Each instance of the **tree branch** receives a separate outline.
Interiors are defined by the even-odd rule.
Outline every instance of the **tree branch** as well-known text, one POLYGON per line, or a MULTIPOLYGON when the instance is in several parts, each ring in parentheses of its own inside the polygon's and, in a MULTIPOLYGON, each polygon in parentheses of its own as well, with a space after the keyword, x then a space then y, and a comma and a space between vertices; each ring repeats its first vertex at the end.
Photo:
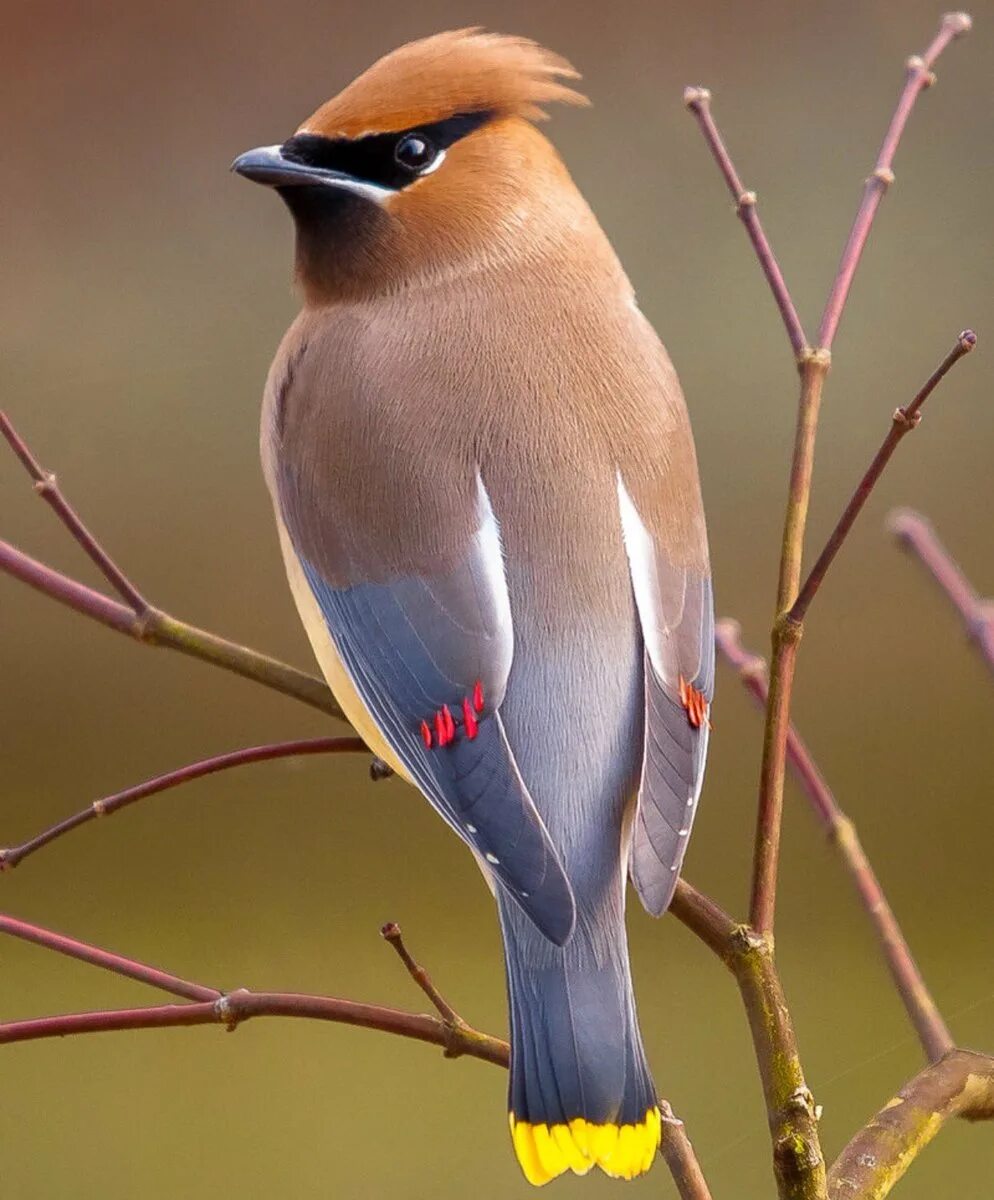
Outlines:
POLYGON ((715 122, 710 108, 711 92, 705 87, 687 87, 684 92, 684 103, 697 119, 700 129, 725 180, 736 207, 736 214, 742 221, 771 290, 796 358, 800 359, 807 348, 808 341, 781 270, 758 216, 756 193, 745 189, 715 122))
POLYGON ((750 907, 750 923, 761 933, 771 932, 774 924, 782 815, 787 731, 797 650, 802 628, 785 617, 796 596, 799 582, 805 528, 810 497, 815 439, 822 391, 830 359, 814 350, 804 356, 800 364, 801 386, 780 562, 776 618, 771 635, 772 647, 769 697, 764 734, 759 788, 750 907))
POLYGON ((668 912, 678 919, 696 937, 727 965, 728 947, 740 925, 713 900, 693 887, 684 877, 678 879, 668 912))
POLYGON ((976 334, 971 330, 965 330, 958 335, 956 343, 908 405, 896 409, 893 415, 891 426, 880 447, 856 488, 817 560, 808 575, 789 613, 789 619, 796 623, 803 623, 811 602, 820 587, 829 568, 901 440, 920 424, 922 407, 933 391, 953 366, 976 346, 976 334))
MULTIPOLYGON (((800 785, 849 874, 876 934, 896 988, 929 1060, 934 1062, 954 1047, 954 1041, 927 987, 899 925, 860 842, 853 822, 843 813, 832 792, 793 725, 788 725, 787 756, 800 785)), ((738 621, 721 620, 716 629, 718 650, 736 671, 745 686, 761 708, 765 706, 768 689, 764 661, 743 648, 738 621)))
POLYGON ((819 329, 818 342, 820 348, 830 351, 846 304, 853 279, 863 253, 880 202, 894 180, 893 161, 907 122, 921 92, 936 81, 931 68, 951 41, 969 32, 973 20, 964 12, 944 14, 936 36, 922 55, 909 57, 906 64, 906 80, 893 115, 880 148, 874 170, 865 183, 862 198, 826 304, 819 329))
POLYGON ((35 483, 35 490, 50 506, 63 524, 131 610, 140 616, 151 607, 143 596, 97 541, 61 492, 55 474, 48 472, 41 466, 4 412, 0 411, 0 432, 35 483))
POLYGON ((167 992, 190 1000, 207 1001, 218 999, 222 994, 219 990, 185 980, 135 960, 131 960, 99 948, 4 914, 0 914, 0 933, 9 935, 119 975, 130 978, 167 992))
POLYGON ((897 538, 901 545, 917 557, 959 613, 969 636, 989 668, 994 673, 994 602, 979 595, 956 562, 943 545, 930 522, 920 514, 909 508, 893 510, 887 519, 888 528, 897 538))
POLYGON ((187 999, 194 1003, 68 1014, 0 1024, 0 1044, 83 1033, 221 1023, 231 1030, 243 1020, 256 1016, 304 1017, 370 1028, 442 1046, 449 1057, 466 1055, 507 1067, 509 1049, 504 1041, 476 1030, 460 1019, 454 1021, 336 998, 276 992, 254 993, 242 989, 229 993, 187 981, 137 961, 122 957, 6 915, 0 915, 0 931, 187 999))
POLYGON ((825 1167, 817 1128, 818 1112, 804 1078, 793 1025, 774 958, 772 937, 760 935, 745 925, 738 924, 713 902, 681 879, 670 908, 674 915, 719 956, 736 979, 745 1007, 762 1084, 773 1150, 774 1168, 780 1200, 818 1200, 825 1196, 825 1167))
POLYGON ((0 872, 16 867, 25 858, 80 826, 100 817, 107 816, 139 800, 177 787, 205 776, 247 764, 289 757, 319 754, 366 752, 367 748, 360 738, 329 737, 267 744, 237 750, 198 761, 95 801, 89 806, 48 828, 20 845, 0 850, 0 872))
MULTIPOLYGON (((279 1017, 320 1020, 380 1031, 442 1047, 447 1058, 468 1056, 506 1068, 510 1062, 507 1042, 473 1028, 451 1007, 407 949, 398 926, 391 922, 384 926, 380 934, 392 945, 408 972, 439 1013, 437 1017, 330 997, 284 992, 256 992, 240 989, 227 993, 173 975, 5 915, 0 915, 0 931, 184 998, 192 1003, 74 1013, 0 1023, 0 1045, 89 1033, 220 1024, 230 1031, 252 1017, 279 1017)), ((675 1119, 667 1101, 659 1101, 665 1127, 662 1151, 683 1200, 710 1200, 710 1195, 683 1124, 675 1119)))
POLYGON ((279 992, 256 993, 241 989, 214 1000, 181 1005, 169 1005, 68 1014, 0 1024, 0 1044, 79 1034, 221 1023, 230 1030, 249 1018, 259 1016, 308 1018, 372 1029, 441 1046, 447 1057, 469 1056, 507 1067, 508 1049, 506 1042, 467 1027, 450 1029, 440 1018, 335 998, 279 992))
POLYGON ((0 570, 18 579, 51 598, 139 642, 171 648, 267 686, 344 721, 344 715, 326 684, 317 678, 250 649, 194 627, 150 605, 116 565, 66 499, 52 474, 44 471, 5 414, 0 414, 0 430, 47 500, 71 534, 128 603, 123 605, 30 557, 7 542, 0 540, 0 570))
POLYGON ((828 1184, 829 1200, 882 1200, 900 1179, 917 1156, 929 1143, 949 1119, 960 1116, 970 1120, 994 1120, 994 1059, 988 1056, 957 1049, 922 1070, 849 1142, 830 1170, 828 1184))
POLYGON ((711 1193, 682 1120, 675 1116, 671 1107, 665 1100, 660 1100, 659 1104, 662 1120, 662 1131, 661 1152, 669 1168, 681 1200, 712 1200, 711 1193))
POLYGON ((775 1176, 781 1200, 815 1200, 825 1195, 826 1176, 818 1129, 820 1112, 805 1081, 792 1020, 775 962, 773 935, 762 935, 743 925, 735 936, 730 963, 746 1009, 763 1086, 772 1143, 775 1176))
POLYGON ((876 170, 868 183, 825 308, 816 349, 804 351, 799 357, 801 387, 779 572, 777 614, 773 627, 770 680, 760 780, 750 912, 751 925, 761 933, 772 931, 774 925, 788 725, 798 645, 803 626, 789 614, 798 597, 805 530, 810 497, 816 431, 824 380, 831 364, 831 347, 881 196, 892 174, 892 161, 917 95, 931 79, 931 67, 949 42, 969 29, 971 20, 964 14, 946 14, 937 35, 921 58, 909 60, 908 79, 881 147, 876 170))

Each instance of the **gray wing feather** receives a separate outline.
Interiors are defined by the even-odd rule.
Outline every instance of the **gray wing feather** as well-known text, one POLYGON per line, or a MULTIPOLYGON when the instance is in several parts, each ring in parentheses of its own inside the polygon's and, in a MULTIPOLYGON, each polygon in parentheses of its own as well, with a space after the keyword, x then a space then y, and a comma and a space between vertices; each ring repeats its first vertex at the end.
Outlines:
POLYGON ((681 679, 703 695, 709 706, 713 695, 715 662, 713 600, 709 575, 670 564, 661 548, 652 542, 619 478, 619 494, 623 527, 645 647, 645 722, 643 763, 631 846, 630 875, 644 907, 653 915, 661 915, 671 901, 688 844, 703 781, 709 731, 707 722, 695 728, 680 698, 681 679))
POLYGON ((334 588, 302 554, 301 564, 347 673, 383 734, 417 784, 455 832, 477 852, 506 891, 550 940, 561 945, 569 938, 576 915, 572 891, 544 825, 521 778, 498 715, 512 656, 512 634, 503 573, 493 571, 494 551, 500 564, 496 526, 481 486, 481 528, 462 561, 434 575, 334 588), (456 737, 446 745, 425 746, 420 727, 446 705, 456 724, 456 737), (471 700, 478 680, 485 700, 475 737, 468 736, 462 722, 463 700, 471 700))

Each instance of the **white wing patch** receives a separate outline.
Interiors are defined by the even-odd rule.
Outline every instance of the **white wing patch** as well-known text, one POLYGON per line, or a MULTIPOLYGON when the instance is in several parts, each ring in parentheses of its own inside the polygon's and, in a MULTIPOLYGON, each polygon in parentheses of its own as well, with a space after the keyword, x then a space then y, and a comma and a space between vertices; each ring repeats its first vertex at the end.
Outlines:
POLYGON ((713 615, 708 575, 673 566, 641 518, 619 470, 617 477, 619 514, 645 650, 645 718, 643 763, 631 847, 630 868, 633 881, 647 911, 657 916, 669 905, 686 849, 701 787, 708 739, 707 711, 713 680, 713 615))
POLYGON ((616 477, 623 538, 629 562, 635 598, 647 651, 654 670, 661 680, 674 687, 678 685, 663 658, 663 645, 678 625, 683 614, 686 588, 686 576, 682 573, 677 585, 679 593, 666 598, 670 601, 668 613, 662 596, 654 542, 632 500, 619 470, 616 477))

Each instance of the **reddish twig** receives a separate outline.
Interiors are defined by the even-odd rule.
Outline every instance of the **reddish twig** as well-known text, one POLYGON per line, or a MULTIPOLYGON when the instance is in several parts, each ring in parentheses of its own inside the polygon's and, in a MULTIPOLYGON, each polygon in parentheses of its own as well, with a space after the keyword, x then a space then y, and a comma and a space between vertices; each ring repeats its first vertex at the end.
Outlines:
POLYGON ((933 391, 953 366, 976 346, 977 337, 973 330, 965 330, 959 334, 956 343, 909 404, 894 411, 890 428, 875 456, 861 479, 822 551, 803 584, 789 614, 789 619, 797 623, 803 622, 811 602, 820 587, 829 568, 901 440, 920 424, 922 407, 933 391))
MULTIPOLYGON (((391 943, 414 980, 436 1008, 438 1017, 330 997, 282 992, 252 992, 242 988, 229 993, 192 982, 11 917, 0 915, 0 931, 190 1000, 191 1004, 174 1004, 65 1014, 0 1023, 0 1045, 80 1034, 218 1024, 231 1031, 247 1019, 261 1016, 320 1020, 376 1030, 443 1047, 446 1057, 470 1056, 506 1068, 510 1062, 507 1042, 471 1027, 445 1001, 407 949, 396 924, 386 925, 381 933, 391 943)), ((685 1190, 697 1177, 704 1183, 692 1146, 665 1101, 660 1102, 664 1113, 670 1118, 662 1151, 685 1200, 710 1200, 708 1190, 685 1190)))
POLYGON ((907 122, 919 94, 936 80, 931 68, 951 41, 967 33, 972 26, 972 20, 965 12, 944 14, 936 36, 922 55, 908 58, 906 80, 893 115, 880 148, 874 170, 865 183, 861 203, 842 255, 835 279, 824 310, 818 334, 818 345, 822 349, 830 351, 846 304, 853 279, 863 253, 880 202, 894 180, 893 161, 907 122))
POLYGON ((137 980, 164 991, 190 1000, 209 1001, 217 999, 223 994, 216 989, 187 981, 147 965, 6 915, 0 915, 0 932, 34 944, 122 976, 137 980))
POLYGON ((14 428, 6 414, 0 411, 0 432, 35 483, 35 490, 50 506, 73 537, 132 611, 140 616, 150 608, 144 597, 94 537, 61 492, 55 474, 43 469, 25 442, 14 428))
POLYGON ((705 139, 721 172, 735 203, 737 215, 742 221, 771 290, 785 327, 795 355, 799 360, 808 345, 807 338, 781 270, 758 216, 756 193, 745 188, 731 158, 715 122, 710 108, 711 92, 705 87, 687 87, 684 92, 684 103, 696 118, 705 139))
POLYGON ((830 363, 829 355, 813 350, 801 357, 800 368, 801 382, 778 575, 777 614, 772 630, 771 681, 764 729, 750 900, 750 924, 761 933, 772 933, 774 925, 780 848, 787 735, 795 666, 801 627, 787 619, 787 612, 796 599, 800 579, 805 529, 810 500, 816 434, 823 387, 830 363))
MULTIPOLYGON (((934 1062, 954 1047, 954 1041, 927 987, 901 929, 861 844, 852 821, 844 814, 804 742, 791 723, 788 727, 787 756, 799 783, 852 879, 862 904, 873 926, 897 990, 926 1054, 934 1062)), ((765 662, 742 646, 739 622, 723 619, 717 623, 716 638, 718 650, 738 673, 741 680, 760 708, 766 707, 768 689, 765 662)))
MULTIPOLYGON (((18 938, 191 1000, 215 1003, 226 995, 217 989, 186 981, 161 970, 6 915, 0 915, 0 933, 18 938)), ((683 880, 679 881, 673 907, 680 919, 728 962, 733 941, 739 926, 714 903, 683 880)), ((420 1030, 434 1030, 436 1034, 422 1039, 447 1044, 437 1031, 449 1025, 457 1028, 457 1053, 477 1053, 466 1047, 478 1044, 485 1052, 476 1055, 506 1064, 506 1047, 499 1040, 474 1030, 447 1004, 404 946, 400 956, 409 972, 444 1018, 430 1025, 418 1024, 420 1030), (493 1051, 496 1045, 505 1047, 498 1055, 493 1051)), ((16 1026, 0 1025, 0 1042, 88 1030, 91 1013, 48 1018, 35 1035, 30 1032, 31 1021, 16 1023, 17 1035, 10 1034, 16 1026), (50 1022, 64 1022, 55 1027, 50 1022)), ((314 1000, 321 1011, 299 1011, 285 1015, 317 1015, 334 1021, 337 1005, 343 1012, 388 1013, 382 1024, 374 1026, 392 1032, 405 1032, 394 1019, 409 1015, 350 1002, 317 997, 294 997, 295 1001, 314 1000)), ((97 1026, 108 1029, 142 1027, 140 1017, 131 1025, 129 1013, 147 1011, 142 1009, 109 1014, 111 1024, 97 1026)), ((387 925, 383 935, 398 949, 399 930, 387 925)), ((203 1016, 189 1023, 164 1016, 160 1024, 208 1023, 211 1018, 203 1016)), ((351 1021, 360 1024, 373 1024, 368 1021, 351 1021)))
MULTIPOLYGON (((260 1016, 313 1019, 371 1029, 441 1046, 447 1057, 469 1056, 507 1068, 510 1061, 507 1042, 473 1028, 447 1003, 405 946, 399 928, 391 922, 380 933, 393 946, 408 972, 438 1011, 438 1017, 330 997, 282 992, 253 992, 243 989, 225 993, 14 918, 0 914, 0 931, 190 1000, 189 1004, 152 1006, 66 1014, 0 1023, 0 1045, 89 1033, 220 1024, 230 1031, 247 1019, 260 1016)), ((691 1145, 665 1100, 660 1102, 668 1128, 662 1151, 685 1200, 711 1200, 691 1145), (684 1190, 700 1180, 703 1190, 684 1190)), ((681 881, 678 887, 678 901, 688 925, 706 930, 708 941, 716 944, 724 937, 730 938, 738 928, 719 908, 681 881)))
POLYGON ((30 855, 69 832, 98 817, 107 816, 141 799, 166 791, 211 774, 248 764, 289 757, 319 754, 364 752, 367 748, 360 738, 329 737, 267 744, 242 749, 211 757, 182 767, 101 799, 17 846, 0 850, 0 871, 13 868, 30 855))
POLYGON ((0 1044, 83 1033, 220 1023, 231 1029, 252 1016, 278 1016, 312 1018, 370 1028, 440 1045, 451 1058, 464 1054, 503 1066, 508 1064, 508 1048, 504 1041, 475 1030, 462 1021, 454 1023, 438 1018, 335 998, 287 993, 254 993, 243 990, 227 993, 185 980, 143 964, 7 916, 0 916, 0 931, 193 1001, 187 1004, 68 1014, 0 1024, 0 1044))
POLYGON ((977 647, 989 669, 994 673, 994 602, 979 595, 940 540, 930 522, 923 516, 908 507, 892 511, 888 518, 888 527, 902 545, 917 557, 959 613, 969 637, 977 647))
POLYGON ((892 160, 917 95, 931 78, 931 67, 949 41, 970 29, 970 19, 964 14, 946 14, 938 34, 920 59, 910 60, 908 80, 881 147, 877 168, 869 181, 825 308, 816 348, 800 354, 801 387, 778 580, 777 614, 772 633, 769 700, 767 706, 759 792, 749 921, 759 932, 771 932, 774 925, 789 717, 801 624, 792 619, 790 611, 798 598, 806 522, 810 498, 817 425, 824 380, 831 363, 831 347, 882 193, 892 175, 892 160))
POLYGON ((54 476, 47 475, 6 416, 1 416, 0 430, 34 479, 43 485, 42 492, 72 535, 129 603, 125 606, 34 559, 7 542, 0 540, 0 570, 76 611, 142 643, 167 647, 200 659, 295 698, 343 721, 344 715, 324 681, 263 654, 231 642, 179 620, 147 603, 115 564, 54 483, 54 476))
POLYGON ((661 1152, 669 1168, 681 1200, 712 1200, 710 1191, 682 1120, 675 1116, 671 1107, 664 1099, 659 1104, 662 1120, 661 1152))
POLYGON ((390 922, 381 927, 381 936, 393 947, 404 966, 420 990, 424 993, 443 1020, 452 1025, 462 1025, 466 1023, 444 998, 433 983, 426 969, 418 964, 408 950, 404 942, 400 928, 395 922, 390 922))
POLYGON ((230 1030, 249 1018, 263 1016, 313 1019, 377 1030, 443 1047, 448 1057, 471 1056, 506 1068, 508 1061, 508 1047, 505 1041, 469 1028, 451 1029, 438 1017, 328 997, 279 992, 261 993, 239 990, 208 1002, 69 1014, 0 1024, 0 1044, 77 1034, 154 1028, 179 1027, 220 1023, 230 1030))
POLYGON ((130 608, 76 581, 33 558, 6 541, 0 540, 0 571, 13 577, 62 604, 114 630, 141 640, 140 620, 130 608))

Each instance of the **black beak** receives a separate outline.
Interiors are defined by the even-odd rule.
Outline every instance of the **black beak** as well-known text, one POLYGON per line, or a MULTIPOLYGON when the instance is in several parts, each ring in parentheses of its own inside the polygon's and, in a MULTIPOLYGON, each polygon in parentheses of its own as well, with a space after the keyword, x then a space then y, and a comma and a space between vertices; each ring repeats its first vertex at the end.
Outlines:
POLYGON ((301 163, 286 156, 281 145, 256 148, 241 155, 232 164, 231 171, 255 182, 277 188, 305 185, 318 185, 340 189, 382 205, 394 193, 394 189, 335 170, 301 163))
POLYGON ((281 146, 268 146, 247 151, 234 160, 231 166, 233 172, 255 182, 274 187, 330 182, 327 171, 320 171, 301 163, 296 163, 284 157, 281 146))

